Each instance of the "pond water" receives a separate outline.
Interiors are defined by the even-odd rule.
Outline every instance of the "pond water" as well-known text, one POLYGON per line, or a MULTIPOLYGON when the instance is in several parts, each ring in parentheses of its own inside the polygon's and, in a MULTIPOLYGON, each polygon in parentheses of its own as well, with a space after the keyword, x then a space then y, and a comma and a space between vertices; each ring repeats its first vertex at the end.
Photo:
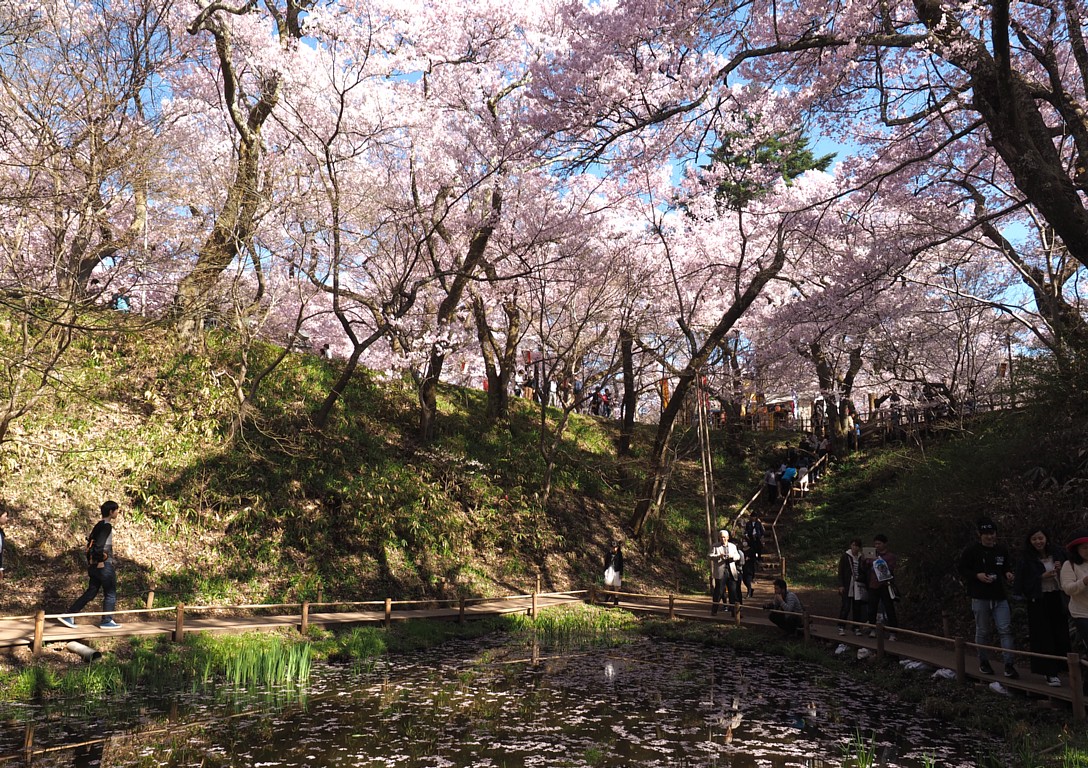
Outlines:
POLYGON ((525 643, 450 643, 437 650, 382 659, 366 670, 317 665, 305 689, 259 692, 220 691, 159 696, 133 694, 117 700, 66 704, 62 707, 6 706, 0 711, 0 759, 22 755, 29 733, 35 750, 60 749, 34 754, 33 766, 250 766, 254 768, 317 766, 412 766, 440 768, 459 766, 706 766, 757 767, 854 765, 858 741, 875 751, 874 766, 973 766, 994 747, 986 738, 919 716, 916 705, 902 704, 815 665, 757 653, 648 640, 617 647, 559 651, 527 647, 525 643))

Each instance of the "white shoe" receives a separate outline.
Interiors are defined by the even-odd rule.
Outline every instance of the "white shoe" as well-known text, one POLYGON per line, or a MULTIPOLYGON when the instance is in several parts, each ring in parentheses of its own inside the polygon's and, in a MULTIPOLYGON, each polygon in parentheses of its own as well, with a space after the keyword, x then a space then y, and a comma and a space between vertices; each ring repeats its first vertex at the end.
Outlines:
POLYGON ((895 633, 890 633, 888 636, 888 640, 891 641, 896 641, 897 637, 895 633))
POLYGON ((844 636, 845 634, 845 630, 843 627, 839 627, 838 630, 838 635, 840 636, 844 636))
POLYGON ((73 619, 68 617, 58 617, 57 621, 66 627, 71 629, 75 629, 76 625, 73 619))
POLYGON ((1047 676, 1046 681, 1047 685, 1051 687, 1062 687, 1062 682, 1059 677, 1055 676, 1047 676))

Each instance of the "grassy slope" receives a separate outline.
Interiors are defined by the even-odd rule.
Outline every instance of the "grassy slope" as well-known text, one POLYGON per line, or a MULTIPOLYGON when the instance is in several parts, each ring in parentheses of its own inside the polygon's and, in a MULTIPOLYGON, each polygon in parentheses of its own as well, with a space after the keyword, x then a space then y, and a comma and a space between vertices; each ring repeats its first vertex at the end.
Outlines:
MULTIPOLYGON (((482 594, 525 591, 534 585, 539 571, 545 589, 581 588, 598 578, 606 541, 623 536, 640 476, 635 462, 621 463, 614 453, 617 423, 575 415, 569 426, 548 511, 541 511, 538 497, 544 466, 537 447, 537 410, 517 399, 509 423, 489 429, 484 420, 484 392, 448 388, 442 392, 438 439, 425 447, 414 442, 416 402, 409 386, 356 375, 325 432, 312 431, 307 418, 335 380, 335 366, 309 354, 289 355, 260 391, 243 436, 230 445, 225 439, 234 405, 229 373, 238 363, 227 337, 210 340, 207 358, 173 353, 164 336, 149 332, 81 341, 63 375, 67 387, 18 423, 15 438, 0 451, 4 471, 0 494, 10 504, 8 580, 0 609, 9 613, 44 606, 49 612, 62 610, 84 583, 78 550, 103 498, 117 498, 127 511, 116 533, 123 605, 141 605, 146 590, 155 589, 158 601, 276 600, 315 596, 359 597, 482 594)), ((633 588, 702 587, 705 523, 697 458, 681 438, 682 461, 673 479, 674 503, 643 539, 627 543, 628 582, 633 588)), ((745 495, 752 471, 743 461, 729 460, 719 470, 719 500, 745 495)), ((251 370, 279 350, 264 348, 251 352, 251 370)))
MULTIPOLYGON (((147 332, 81 342, 63 379, 67 387, 18 423, 17 440, 0 450, 1 494, 16 510, 7 530, 14 553, 0 611, 61 610, 83 585, 78 550, 102 498, 115 497, 130 511, 117 533, 122 603, 141 604, 145 590, 154 588, 161 601, 290 600, 317 594, 347 598, 521 592, 533 587, 539 571, 545 589, 581 588, 598 579, 604 544, 624 531, 641 475, 636 462, 619 462, 613 447, 617 423, 575 416, 570 424, 547 512, 538 505, 544 466, 537 449, 536 410, 516 399, 509 423, 489 429, 484 420, 484 392, 444 389, 438 439, 428 447, 415 444, 415 395, 403 384, 357 375, 322 434, 309 429, 307 417, 334 381, 335 366, 306 353, 287 357, 262 388, 243 436, 228 446, 224 437, 234 409, 229 373, 238 363, 228 337, 210 339, 207 358, 174 353, 164 337, 147 332)), ((1029 414, 978 421, 967 431, 919 449, 874 451, 839 463, 827 483, 787 517, 783 542, 793 582, 813 587, 830 586, 838 554, 851 536, 886 531, 906 563, 906 614, 915 627, 935 626, 940 610, 959 616, 959 589, 948 577, 950 561, 971 536, 971 519, 988 510, 1018 544, 1018 529, 1042 517, 1064 534, 1076 521, 1078 463, 1064 460, 1084 440, 1076 419, 1064 428, 1044 412, 1042 423, 1029 414)), ((705 521, 695 442, 678 432, 678 461, 665 514, 652 520, 643 539, 626 543, 627 585, 635 590, 705 589, 705 521)), ((716 435, 716 475, 719 521, 726 522, 752 493, 783 437, 716 435)), ((251 352, 251 369, 279 350, 264 348, 251 352)), ((643 426, 636 445, 647 445, 652 434, 643 426)))

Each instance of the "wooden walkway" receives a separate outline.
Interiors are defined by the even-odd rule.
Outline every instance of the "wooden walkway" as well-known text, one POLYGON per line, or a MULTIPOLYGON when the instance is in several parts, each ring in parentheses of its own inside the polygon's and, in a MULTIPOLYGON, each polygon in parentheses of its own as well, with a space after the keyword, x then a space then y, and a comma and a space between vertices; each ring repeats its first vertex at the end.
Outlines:
MULTIPOLYGON (((390 599, 358 602, 186 606, 114 611, 114 616, 124 624, 115 631, 96 627, 98 613, 79 613, 75 630, 58 623, 56 615, 0 617, 0 648, 28 647, 37 654, 47 645, 107 637, 164 634, 179 640, 188 632, 234 633, 292 628, 304 631, 309 625, 332 626, 383 624, 414 619, 463 621, 513 613, 535 615, 541 608, 619 598, 619 608, 636 613, 657 615, 671 619, 719 623, 724 626, 762 628, 780 633, 763 608, 745 604, 736 617, 724 606, 717 615, 711 614, 711 601, 706 596, 642 594, 595 589, 584 591, 559 592, 457 600, 395 601, 390 599)), ((951 676, 960 682, 1000 683, 1004 688, 1040 698, 1071 703, 1074 717, 1082 722, 1086 716, 1083 689, 1086 662, 1076 653, 1060 659, 1066 666, 1061 688, 1048 686, 1042 676, 1030 673, 1024 660, 1036 654, 1016 650, 1020 679, 1009 679, 1000 674, 984 675, 977 666, 977 648, 988 648, 994 668, 1002 670, 1001 648, 897 628, 894 641, 884 627, 845 622, 846 635, 838 635, 838 618, 804 614, 804 633, 797 636, 805 642, 823 642, 834 648, 842 644, 855 656, 860 648, 878 659, 889 657, 919 661, 933 669, 951 669, 951 676), (864 630, 861 636, 853 634, 854 625, 864 630)))
POLYGON ((304 629, 310 625, 326 626, 370 624, 386 624, 413 619, 460 621, 517 613, 533 614, 545 607, 583 602, 586 592, 559 592, 458 600, 399 601, 387 600, 351 602, 189 606, 179 605, 154 609, 116 610, 112 614, 123 626, 119 629, 101 629, 96 625, 102 613, 87 612, 76 615, 77 629, 68 628, 57 621, 58 615, 41 612, 32 616, 0 617, 0 648, 29 647, 37 654, 44 645, 107 637, 166 634, 178 641, 187 632, 236 633, 250 631, 267 631, 286 628, 304 629))
MULTIPOLYGON (((987 685, 997 681, 1007 690, 1020 692, 1034 697, 1071 703, 1075 720, 1082 723, 1086 717, 1083 683, 1088 663, 1078 654, 1072 653, 1065 657, 1050 657, 1019 650, 1014 652, 1020 677, 1012 680, 1003 676, 1002 648, 993 646, 977 645, 962 638, 948 638, 900 628, 894 630, 895 640, 890 639, 892 632, 881 626, 874 627, 806 613, 804 617, 805 632, 797 634, 805 643, 820 642, 833 646, 846 645, 853 656, 862 648, 878 660, 888 657, 922 662, 930 667, 928 675, 939 669, 951 670, 954 679, 962 683, 981 682, 987 685), (1031 673, 1025 661, 1033 657, 1059 660, 1066 665, 1061 687, 1050 687, 1041 675, 1031 673), (987 648, 995 674, 984 674, 978 669, 977 648, 987 648), (838 635, 839 623, 845 624, 845 635, 838 635), (861 637, 852 633, 855 626, 863 631, 861 637), (876 637, 868 636, 874 630, 876 637)), ((736 617, 723 607, 717 615, 712 615, 710 598, 703 596, 633 594, 598 589, 591 592, 591 600, 620 597, 619 607, 633 612, 659 615, 676 619, 717 623, 739 627, 761 627, 781 633, 780 629, 770 621, 767 609, 744 604, 736 617)))

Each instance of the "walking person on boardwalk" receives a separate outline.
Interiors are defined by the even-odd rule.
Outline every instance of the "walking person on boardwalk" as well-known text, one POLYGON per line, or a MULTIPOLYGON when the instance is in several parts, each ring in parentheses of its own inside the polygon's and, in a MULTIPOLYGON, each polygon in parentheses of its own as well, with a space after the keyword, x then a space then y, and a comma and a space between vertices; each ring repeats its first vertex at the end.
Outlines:
POLYGON ((87 589, 66 611, 68 615, 58 618, 59 622, 68 628, 75 628, 74 614, 80 611, 102 590, 104 595, 103 606, 104 615, 98 626, 103 629, 119 629, 122 625, 114 621, 111 614, 115 607, 117 580, 112 547, 113 525, 118 516, 119 506, 115 501, 109 500, 100 505, 101 518, 87 537, 86 555, 89 581, 87 589))
MULTIPOLYGON (((616 540, 609 551, 605 553, 604 562, 604 578, 605 586, 612 590, 619 590, 622 585, 623 564, 622 541, 616 540)), ((619 596, 615 594, 614 599, 614 605, 619 605, 619 596)))
MULTIPOLYGON (((978 541, 965 548, 961 555, 958 570, 965 583, 975 621, 975 643, 979 645, 990 642, 992 631, 996 627, 1003 653, 1005 678, 1016 679, 1019 675, 1014 664, 1015 658, 1012 652, 1015 646, 1011 623, 1011 612, 1005 589, 1012 583, 1014 575, 1011 557, 1006 546, 997 543, 997 527, 991 518, 981 518, 977 523, 978 541)), ((981 647, 977 651, 980 673, 993 674, 988 651, 981 647)))
MULTIPOLYGON (((1037 526, 1029 530, 1026 539, 1023 557, 1019 564, 1014 581, 1014 594, 1021 596, 1027 603, 1029 638, 1029 649, 1033 653, 1065 657, 1070 650, 1067 612, 1064 595, 1058 582, 1062 565, 1066 558, 1064 550, 1052 543, 1046 529, 1037 526)), ((1030 661, 1032 673, 1044 676, 1049 686, 1058 687, 1062 684, 1058 674, 1067 668, 1067 662, 1033 657, 1030 661)))
POLYGON ((735 607, 741 603, 740 580, 744 560, 744 556, 737 546, 731 542, 729 532, 723 528, 719 533, 719 542, 710 553, 714 580, 712 614, 717 614, 719 607, 719 603, 728 600, 731 611, 735 611, 735 607))
MULTIPOLYGON (((838 567, 839 591, 841 602, 839 617, 840 621, 848 619, 858 623, 865 621, 863 616, 867 609, 868 591, 862 579, 860 569, 862 558, 862 543, 858 537, 850 542, 849 548, 841 556, 838 567)), ((856 623, 852 630, 855 635, 861 635, 862 629, 856 623)), ((845 635, 845 624, 838 624, 838 635, 845 635)))

